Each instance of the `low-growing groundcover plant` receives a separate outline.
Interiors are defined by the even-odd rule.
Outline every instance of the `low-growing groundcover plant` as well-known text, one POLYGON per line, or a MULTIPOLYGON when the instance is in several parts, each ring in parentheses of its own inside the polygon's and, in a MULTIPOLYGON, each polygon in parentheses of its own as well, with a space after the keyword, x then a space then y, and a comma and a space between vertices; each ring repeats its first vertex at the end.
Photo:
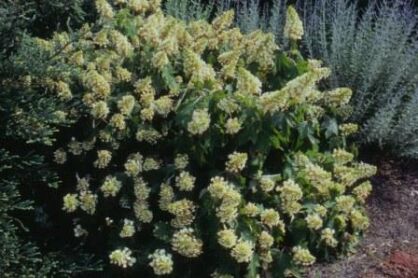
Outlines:
MULTIPOLYGON (((313 264, 316 260, 329 259, 351 251, 368 225, 363 202, 372 189, 367 179, 375 173, 375 167, 355 160, 346 139, 357 130, 357 125, 342 122, 347 115, 351 91, 347 88, 339 88, 328 91, 320 91, 318 83, 330 75, 330 71, 315 60, 304 61, 294 48, 290 53, 281 51, 272 34, 256 31, 246 34, 231 26, 234 16, 233 12, 226 12, 209 23, 203 20, 185 22, 163 14, 158 0, 142 1, 113 1, 97 0, 96 5, 100 18, 94 25, 84 25, 78 33, 58 33, 50 40, 35 40, 58 66, 49 68, 50 76, 33 81, 32 86, 39 86, 67 105, 54 114, 68 125, 58 135, 50 150, 51 167, 57 171, 61 181, 56 193, 60 195, 62 214, 73 226, 75 237, 102 252, 110 267, 104 275, 151 276, 168 275, 175 277, 256 277, 270 274, 274 277, 297 275, 301 267, 313 264)), ((295 46, 301 38, 304 29, 294 9, 290 8, 291 18, 285 24, 285 33, 295 46)))

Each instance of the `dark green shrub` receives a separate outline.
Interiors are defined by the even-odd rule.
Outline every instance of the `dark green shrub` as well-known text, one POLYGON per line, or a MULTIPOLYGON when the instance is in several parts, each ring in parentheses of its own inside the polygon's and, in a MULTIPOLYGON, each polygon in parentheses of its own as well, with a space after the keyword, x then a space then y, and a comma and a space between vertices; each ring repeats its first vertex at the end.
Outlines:
MULTIPOLYGON (((65 121, 60 121, 55 112, 63 105, 46 95, 44 89, 32 85, 29 77, 45 76, 47 67, 51 65, 48 58, 25 33, 48 37, 56 30, 65 30, 69 27, 75 27, 87 19, 81 10, 83 1, 3 1, 0 4, 0 116, 0 140, 1 144, 0 161, 0 257, 0 277, 61 277, 98 268, 94 261, 79 248, 76 255, 73 250, 78 244, 71 246, 66 243, 59 246, 39 235, 47 230, 51 232, 55 227, 44 221, 46 215, 43 210, 45 204, 41 204, 35 193, 37 186, 47 184, 56 187, 58 178, 46 168, 41 150, 45 144, 52 144, 54 136, 59 127, 65 125, 65 121)), ((58 242, 60 237, 54 237, 58 242)))

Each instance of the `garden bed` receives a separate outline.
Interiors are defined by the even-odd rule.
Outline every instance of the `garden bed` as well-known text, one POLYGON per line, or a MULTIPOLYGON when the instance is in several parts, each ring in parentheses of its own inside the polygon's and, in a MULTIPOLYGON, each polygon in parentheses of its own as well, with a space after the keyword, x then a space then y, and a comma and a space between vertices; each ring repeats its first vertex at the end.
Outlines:
POLYGON ((370 227, 356 254, 332 264, 321 264, 308 271, 307 277, 362 277, 366 278, 385 277, 407 278, 418 277, 418 172, 414 163, 401 163, 385 158, 373 159, 373 163, 378 166, 378 173, 373 180, 374 190, 368 201, 367 207, 371 223, 370 227))

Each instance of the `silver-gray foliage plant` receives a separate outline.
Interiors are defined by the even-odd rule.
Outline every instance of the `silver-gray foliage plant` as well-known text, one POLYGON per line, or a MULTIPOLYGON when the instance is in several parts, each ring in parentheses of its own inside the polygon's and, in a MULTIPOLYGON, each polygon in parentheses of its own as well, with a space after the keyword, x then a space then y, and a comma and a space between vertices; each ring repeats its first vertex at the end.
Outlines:
POLYGON ((166 0, 163 5, 164 9, 167 14, 172 16, 186 21, 195 20, 208 20, 213 10, 214 6, 213 4, 205 5, 202 0, 166 0))
POLYGON ((418 18, 417 11, 409 1, 380 1, 371 3, 363 10, 359 9, 356 1, 342 0, 319 0, 314 3, 306 1, 299 1, 298 6, 303 15, 305 29, 304 44, 311 56, 322 59, 333 70, 333 75, 330 81, 332 85, 347 86, 353 89, 354 95, 352 102, 353 112, 352 119, 363 126, 360 138, 361 142, 378 143, 382 146, 391 146, 400 156, 418 157, 418 18))

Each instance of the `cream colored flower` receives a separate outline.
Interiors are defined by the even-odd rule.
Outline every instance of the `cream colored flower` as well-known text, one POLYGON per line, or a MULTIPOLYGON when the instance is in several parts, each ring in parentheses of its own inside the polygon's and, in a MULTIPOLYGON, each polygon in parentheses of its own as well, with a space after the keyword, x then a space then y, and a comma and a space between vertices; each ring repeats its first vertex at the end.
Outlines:
POLYGON ((81 191, 79 197, 80 208, 90 215, 92 215, 94 214, 96 210, 96 206, 98 201, 98 197, 97 194, 94 194, 90 191, 81 191))
POLYGON ((316 258, 312 255, 308 249, 302 248, 301 246, 297 246, 292 249, 293 253, 293 260, 296 264, 304 266, 308 266, 313 264, 316 260, 316 258))
POLYGON ((312 265, 316 260, 315 258, 308 249, 303 248, 300 246, 295 246, 297 247, 293 247, 292 252, 293 250, 293 261, 297 264, 301 265, 306 266, 312 265))
POLYGON ((131 80, 132 74, 132 73, 125 68, 118 66, 115 70, 115 76, 117 81, 120 82, 129 82, 131 80))
POLYGON ((134 223, 132 220, 124 219, 124 223, 122 229, 119 234, 120 237, 124 238, 128 237, 132 237, 135 233, 135 228, 134 223))
POLYGON ((145 108, 140 111, 141 119, 145 121, 152 121, 152 120, 154 117, 155 112, 153 108, 149 107, 150 108, 145 108))
POLYGON ((114 14, 113 10, 110 4, 105 0, 95 0, 96 8, 100 16, 105 19, 109 19, 113 18, 114 14))
POLYGON ((352 134, 357 133, 357 132, 359 128, 357 124, 349 123, 345 124, 343 124, 339 126, 339 129, 342 135, 347 136, 351 135, 352 134))
POLYGON ((127 37, 118 31, 114 29, 111 29, 109 33, 109 38, 116 52, 123 57, 128 57, 132 54, 133 50, 133 46, 130 43, 127 37))
POLYGON ((185 169, 188 165, 189 163, 189 159, 188 155, 184 154, 177 154, 175 160, 174 159, 174 164, 176 168, 176 169, 180 170, 185 169))
POLYGON ((355 203, 355 199, 351 196, 344 195, 336 198, 336 204, 335 208, 339 211, 346 213, 348 213, 352 210, 355 203))
POLYGON ((297 183, 290 179, 286 181, 285 181, 281 187, 277 187, 277 189, 276 190, 280 192, 280 196, 283 203, 287 203, 299 201, 303 196, 303 193, 300 187, 297 183))
POLYGON ((169 205, 173 202, 174 198, 174 191, 172 187, 170 185, 163 183, 160 188, 159 197, 160 197, 159 201, 159 205, 160 209, 164 211, 168 211, 169 207, 169 205))
POLYGON ((251 202, 249 202, 240 210, 241 214, 251 217, 255 217, 260 213, 261 209, 255 204, 251 202))
POLYGON ((110 151, 106 150, 101 150, 97 151, 97 158, 94 164, 95 167, 100 169, 105 168, 108 166, 112 158, 112 155, 110 151))
POLYGON ((72 63, 72 64, 80 66, 83 65, 85 60, 84 61, 83 51, 80 50, 80 51, 75 52, 70 58, 70 63, 72 63))
POLYGON ((240 193, 231 186, 228 186, 225 190, 225 191, 222 197, 222 201, 220 205, 217 207, 216 211, 216 215, 221 223, 228 223, 233 221, 237 219, 238 213, 238 208, 242 200, 242 197, 240 193))
POLYGON ((262 191, 266 193, 270 192, 274 189, 275 183, 271 178, 265 177, 261 177, 259 181, 259 185, 262 191))
POLYGON ((319 214, 315 213, 313 214, 309 214, 305 219, 306 222, 309 229, 316 230, 320 229, 322 227, 323 223, 323 221, 319 214))
POLYGON ((77 194, 68 194, 64 196, 63 201, 63 210, 64 210, 68 212, 74 212, 78 207, 79 206, 79 202, 77 194))
POLYGON ((367 216, 366 216, 358 210, 355 209, 351 211, 350 215, 349 219, 350 218, 353 228, 357 230, 366 230, 369 225, 369 221, 367 216))
POLYGON ((232 135, 237 133, 241 130, 242 126, 241 123, 238 118, 229 118, 225 124, 225 132, 232 135))
POLYGON ((272 235, 269 233, 265 231, 262 231, 259 236, 258 239, 258 243, 260 247, 260 248, 265 250, 270 248, 272 247, 274 243, 274 239, 272 235))
POLYGON ((229 97, 226 97, 224 98, 218 102, 217 107, 221 110, 228 114, 231 114, 240 110, 240 106, 239 105, 234 99, 229 97))
POLYGON ((204 133, 209 127, 211 120, 210 121, 210 116, 207 109, 198 109, 193 112, 192 117, 192 119, 188 124, 187 130, 193 135, 200 135, 204 133))
POLYGON ((151 210, 150 211, 149 206, 147 202, 142 200, 136 200, 134 203, 134 208, 133 206, 135 217, 142 223, 151 223, 153 219, 153 214, 151 210))
POLYGON ((164 51, 159 51, 154 54, 152 61, 153 66, 161 71, 166 65, 170 62, 166 52, 164 51))
POLYGON ((352 94, 352 90, 349 88, 337 88, 337 89, 323 93, 323 98, 326 105, 333 107, 338 107, 343 106, 348 104, 351 98, 352 94))
POLYGON ((62 81, 58 81, 56 84, 56 88, 58 97, 62 99, 63 100, 69 100, 72 98, 72 94, 70 88, 68 84, 62 81))
POLYGON ((117 265, 123 268, 131 267, 136 262, 136 258, 132 257, 132 251, 128 248, 126 247, 122 249, 117 249, 115 250, 109 255, 110 263, 113 264, 117 265))
POLYGON ((146 0, 128 0, 127 6, 134 12, 137 13, 143 13, 147 11, 150 7, 150 1, 146 0))
POLYGON ((217 233, 218 243, 225 248, 229 249, 235 246, 235 245, 237 241, 237 236, 235 235, 235 231, 231 229, 224 229, 222 230, 221 230, 217 233))
POLYGON ((234 18, 234 12, 233 10, 229 10, 229 11, 223 13, 217 17, 213 20, 212 25, 215 30, 220 31, 228 28, 232 25, 234 18))
POLYGON ((225 194, 227 190, 229 185, 228 184, 223 177, 217 177, 219 176, 211 178, 210 186, 209 184, 208 189, 209 194, 210 192, 211 197, 219 200, 222 199, 225 194))
POLYGON ((77 178, 77 190, 81 192, 82 191, 88 191, 90 187, 90 184, 88 179, 86 178, 77 178))
POLYGON ((233 173, 238 173, 242 170, 243 170, 245 166, 248 159, 248 155, 245 153, 234 152, 228 156, 228 160, 226 164, 226 170, 233 173))
POLYGON ((327 214, 327 208, 326 208, 323 206, 319 204, 317 204, 316 206, 315 204, 314 211, 317 213, 322 217, 325 217, 327 214))
POLYGON ((117 105, 122 115, 130 115, 135 105, 135 98, 131 95, 125 95, 127 96, 123 96, 117 103, 117 105))
POLYGON ((144 141, 152 145, 155 145, 158 141, 158 140, 162 138, 162 135, 156 130, 152 128, 147 128, 145 129, 139 129, 136 134, 136 138, 139 142, 143 142, 144 141))
POLYGON ((164 117, 168 117, 167 116, 173 109, 174 102, 173 101, 169 96, 162 96, 153 102, 153 107, 155 111, 155 112, 164 117))
POLYGON ((195 217, 194 213, 196 209, 196 208, 195 204, 191 201, 186 199, 184 199, 177 201, 173 202, 168 205, 168 210, 171 214, 175 216, 175 218, 171 220, 171 225, 176 228, 181 228, 189 225, 193 223, 195 217))
POLYGON ((111 89, 109 82, 101 75, 95 70, 90 70, 82 77, 83 83, 85 87, 93 92, 95 96, 101 99, 105 99, 110 95, 111 89))
POLYGON ((110 176, 108 176, 100 188, 103 193, 104 196, 107 197, 111 196, 114 197, 119 191, 122 186, 122 183, 114 177, 110 176))
POLYGON ((340 164, 343 165, 348 163, 352 161, 354 157, 354 155, 348 152, 343 149, 334 149, 332 155, 336 164, 340 164))
POLYGON ((331 247, 335 247, 338 245, 338 241, 334 238, 335 230, 328 228, 326 228, 322 230, 321 235, 321 240, 325 242, 326 245, 331 247))
POLYGON ((180 254, 180 255, 191 258, 198 257, 202 252, 203 243, 201 240, 194 236, 194 230, 190 228, 184 228, 174 233, 171 241, 172 249, 180 254))
POLYGON ((242 239, 239 239, 237 243, 231 251, 231 256, 239 263, 247 263, 251 261, 254 251, 254 243, 250 241, 242 239))
POLYGON ((239 68, 237 72, 237 93, 239 93, 245 95, 260 95, 262 90, 262 84, 260 80, 250 72, 247 70, 243 68, 239 68))
POLYGON ((176 179, 176 186, 182 191, 191 191, 193 190, 196 178, 191 175, 187 172, 186 171, 182 171, 176 179))
POLYGON ((359 201, 364 203, 366 199, 370 194, 372 190, 372 186, 370 182, 371 181, 367 181, 362 183, 353 189, 353 194, 359 201))
POLYGON ((109 113, 110 112, 106 102, 102 101, 98 101, 92 105, 92 108, 91 113, 94 118, 99 119, 105 119, 109 113))
POLYGON ((303 26, 303 24, 299 17, 299 16, 296 10, 293 6, 289 6, 287 10, 285 27, 284 28, 284 37, 296 41, 301 40, 304 33, 303 26))
POLYGON ((260 215, 260 218, 263 224, 264 224, 270 228, 277 226, 280 224, 282 224, 279 213, 273 209, 266 209, 262 211, 260 215))
POLYGON ((126 128, 126 124, 124 115, 119 113, 117 113, 113 115, 110 120, 110 125, 119 130, 124 130, 126 128))
POLYGON ((146 201, 150 195, 151 189, 148 185, 147 182, 144 181, 143 178, 135 178, 134 181, 134 194, 137 199, 137 200, 146 201))
POLYGON ((166 275, 172 273, 173 269, 173 264, 172 255, 166 252, 166 250, 162 249, 156 249, 150 256, 149 254, 149 259, 151 259, 151 261, 149 264, 152 268, 154 272, 154 274, 159 275, 166 275))
POLYGON ((125 165, 124 163, 125 172, 128 176, 133 177, 137 176, 142 170, 142 162, 143 158, 142 157, 139 153, 134 155, 126 161, 125 165))
POLYGON ((159 161, 151 157, 146 157, 143 163, 143 171, 159 170, 158 169, 160 168, 161 164, 159 161))

